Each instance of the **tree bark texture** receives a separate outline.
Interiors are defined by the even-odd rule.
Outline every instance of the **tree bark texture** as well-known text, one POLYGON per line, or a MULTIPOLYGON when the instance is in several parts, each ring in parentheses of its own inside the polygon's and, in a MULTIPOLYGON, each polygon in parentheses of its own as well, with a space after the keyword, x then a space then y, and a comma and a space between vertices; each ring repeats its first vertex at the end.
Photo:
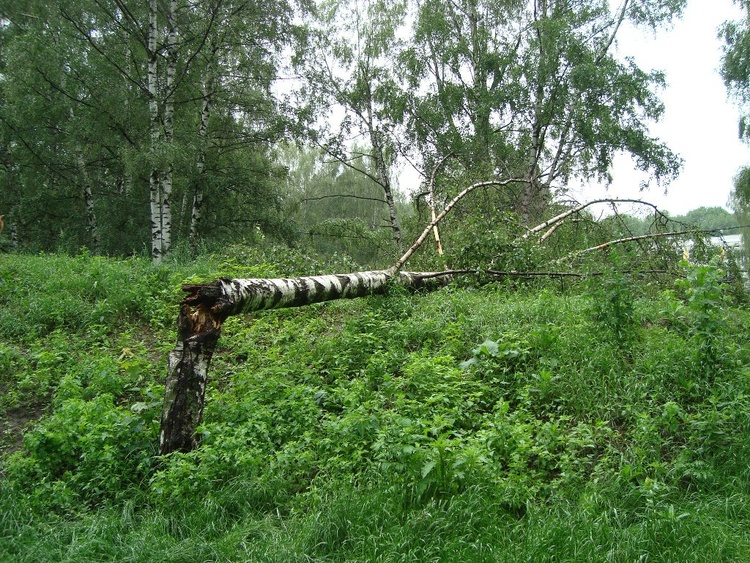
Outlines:
POLYGON ((389 219, 394 241, 398 249, 402 250, 402 235, 397 213, 388 167, 386 163, 385 148, 380 133, 376 128, 373 118, 373 101, 371 92, 368 91, 367 122, 372 148, 372 156, 376 169, 379 182, 384 192, 384 196, 389 210, 389 219))
MULTIPOLYGON (((161 137, 159 118, 159 107, 157 95, 157 76, 158 66, 157 37, 158 33, 157 22, 157 0, 149 0, 149 18, 147 48, 148 61, 147 78, 151 151, 155 154, 161 137)), ((160 263, 163 257, 163 235, 161 207, 161 183, 159 171, 155 162, 151 166, 149 181, 149 194, 151 226, 151 250, 152 260, 156 263, 160 263)))
POLYGON ((199 439, 195 432, 202 419, 209 365, 220 335, 222 325, 228 316, 254 311, 302 306, 325 301, 357 297, 384 292, 391 280, 397 281, 408 287, 418 288, 447 276, 446 272, 424 273, 396 272, 392 270, 380 270, 345 274, 276 279, 220 279, 207 284, 182 286, 188 295, 182 302, 178 320, 177 343, 170 353, 159 441, 159 454, 163 455, 178 451, 187 452, 197 447, 199 439))
POLYGON ((83 189, 82 191, 86 216, 87 230, 89 234, 91 244, 94 252, 98 252, 99 248, 99 237, 96 214, 95 215, 94 203, 91 179, 84 159, 82 151, 78 150, 76 157, 79 170, 83 184, 83 189))
MULTIPOLYGON (((164 95, 163 136, 167 150, 171 153, 173 144, 174 133, 175 91, 175 79, 177 70, 178 52, 177 5, 177 0, 170 0, 167 21, 168 28, 166 49, 167 57, 166 80, 166 91, 164 95)), ((170 154, 165 170, 161 177, 160 221, 161 225, 161 258, 166 257, 171 249, 172 216, 171 205, 171 199, 173 186, 174 168, 173 158, 170 154)))

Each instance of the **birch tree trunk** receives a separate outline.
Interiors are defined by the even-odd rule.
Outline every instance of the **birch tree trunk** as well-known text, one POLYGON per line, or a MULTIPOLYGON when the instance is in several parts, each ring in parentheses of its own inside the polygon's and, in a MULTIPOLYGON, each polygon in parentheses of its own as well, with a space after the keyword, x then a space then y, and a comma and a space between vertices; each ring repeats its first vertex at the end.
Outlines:
POLYGON ((394 241, 398 249, 402 250, 402 238, 400 226, 398 219, 388 167, 386 162, 385 147, 380 133, 377 129, 374 119, 373 94, 371 88, 373 84, 364 76, 363 81, 366 85, 367 89, 366 110, 366 124, 369 134, 372 147, 372 156, 375 166, 378 180, 383 190, 386 201, 389 211, 389 219, 394 241))
POLYGON ((149 99, 149 109, 151 148, 153 160, 149 183, 150 205, 152 229, 152 260, 158 264, 168 255, 171 247, 172 214, 171 209, 171 198, 174 174, 172 148, 174 133, 174 96, 176 71, 178 55, 177 0, 170 0, 166 23, 168 28, 166 46, 167 58, 165 87, 160 91, 158 80, 158 0, 149 0, 149 19, 147 49, 148 53, 148 74, 147 79, 149 99), (164 153, 166 151, 166 163, 163 163, 164 153))
POLYGON ((166 88, 164 104, 163 134, 168 156, 168 160, 165 173, 161 179, 160 217, 162 234, 161 258, 165 257, 171 249, 172 216, 171 209, 171 197, 173 185, 174 168, 172 150, 174 135, 174 111, 175 81, 178 53, 177 4, 177 0, 170 0, 169 9, 167 18, 168 32, 166 49, 167 53, 166 88))
POLYGON ((528 149, 527 176, 528 182, 523 187, 520 209, 522 219, 524 226, 530 226, 537 213, 541 211, 539 182, 540 178, 539 165, 544 142, 543 137, 543 125, 542 112, 545 97, 544 70, 549 63, 546 59, 548 55, 545 51, 545 37, 541 27, 545 24, 548 17, 546 0, 534 3, 534 15, 535 33, 537 41, 538 57, 536 72, 536 83, 534 89, 534 94, 531 130, 531 142, 528 149))
POLYGON ((385 161, 384 148, 377 131, 370 129, 371 142, 373 146, 373 155, 375 162, 377 172, 384 194, 389 211, 389 219, 393 235, 393 239, 400 251, 402 248, 402 236, 395 203, 392 186, 385 161))
POLYGON ((151 225, 151 250, 152 260, 157 264, 161 262, 163 257, 163 237, 161 203, 161 185, 159 168, 156 157, 161 135, 159 120, 160 116, 158 98, 158 56, 157 47, 158 23, 157 0, 149 0, 149 18, 147 48, 148 54, 147 84, 149 103, 149 120, 151 149, 153 161, 149 178, 149 194, 151 225))
POLYGON ((385 291, 390 281, 395 280, 409 287, 417 288, 437 278, 446 276, 446 272, 428 273, 395 272, 391 269, 346 274, 280 279, 221 279, 208 284, 182 286, 189 295, 182 301, 178 322, 178 336, 176 345, 170 354, 159 440, 159 456, 178 451, 187 452, 197 447, 199 439, 194 432, 202 420, 208 369, 220 335, 222 324, 229 316, 253 311, 300 306, 331 300, 360 297, 385 291))
POLYGON ((99 248, 99 237, 97 219, 95 214, 91 180, 82 153, 78 150, 77 157, 77 163, 81 174, 81 178, 83 182, 83 190, 82 190, 86 215, 87 229, 94 252, 97 252, 99 248))

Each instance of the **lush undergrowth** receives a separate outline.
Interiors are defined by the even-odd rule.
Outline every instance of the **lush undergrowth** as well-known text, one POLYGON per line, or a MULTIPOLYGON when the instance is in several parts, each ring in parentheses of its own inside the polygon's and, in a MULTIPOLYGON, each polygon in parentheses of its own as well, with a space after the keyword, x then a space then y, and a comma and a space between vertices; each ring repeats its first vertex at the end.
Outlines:
POLYGON ((154 458, 168 351, 172 346, 181 283, 223 276, 277 276, 350 269, 350 264, 319 265, 296 255, 239 251, 197 263, 156 268, 140 260, 118 261, 89 256, 2 256, 0 263, 0 442, 3 454, 0 487, 0 561, 14 561, 580 561, 749 561, 750 547, 750 312, 727 291, 718 267, 685 265, 683 278, 658 288, 613 272, 578 286, 447 288, 417 295, 395 288, 387 295, 238 317, 227 322, 211 370, 201 448, 191 453, 154 458))

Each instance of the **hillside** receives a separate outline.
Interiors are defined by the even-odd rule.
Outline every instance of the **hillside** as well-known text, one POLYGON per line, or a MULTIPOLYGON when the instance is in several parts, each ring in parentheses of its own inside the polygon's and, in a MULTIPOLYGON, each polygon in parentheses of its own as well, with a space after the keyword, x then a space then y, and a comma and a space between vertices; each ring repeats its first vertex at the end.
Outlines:
POLYGON ((194 263, 155 267, 140 259, 116 260, 86 255, 4 255, 0 264, 0 412, 3 478, 0 482, 0 560, 5 561, 615 561, 746 561, 750 559, 750 338, 750 313, 741 291, 726 282, 719 265, 686 265, 679 279, 642 280, 612 270, 588 280, 476 285, 463 281, 430 293, 411 293, 395 288, 386 295, 234 317, 227 321, 210 372, 201 448, 155 459, 167 353, 173 347, 180 285, 220 277, 263 277, 344 271, 350 263, 323 264, 299 254, 234 250, 194 263))

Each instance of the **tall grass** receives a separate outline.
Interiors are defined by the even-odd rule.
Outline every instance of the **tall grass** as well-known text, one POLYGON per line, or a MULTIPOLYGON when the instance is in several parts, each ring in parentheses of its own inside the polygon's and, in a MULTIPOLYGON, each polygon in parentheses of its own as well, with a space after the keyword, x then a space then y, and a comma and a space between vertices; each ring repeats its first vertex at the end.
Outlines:
MULTIPOLYGON (((192 268, 180 262, 156 269, 142 260, 113 261, 91 256, 11 256, 0 265, 0 386, 0 418, 5 433, 0 486, 0 561, 747 561, 750 557, 750 474, 746 461, 750 452, 750 314, 726 295, 717 265, 687 266, 683 280, 673 287, 645 288, 613 271, 599 285, 514 291, 504 286, 450 288, 414 295, 395 288, 389 295, 257 314, 228 321, 212 367, 200 450, 154 459, 166 355, 171 345, 180 283, 224 275, 282 275, 269 257, 256 253, 246 266, 244 253, 207 259, 192 268), (16 423, 24 413, 33 415, 19 448, 16 423)), ((283 266, 293 273, 308 273, 309 263, 292 255, 283 266)))

